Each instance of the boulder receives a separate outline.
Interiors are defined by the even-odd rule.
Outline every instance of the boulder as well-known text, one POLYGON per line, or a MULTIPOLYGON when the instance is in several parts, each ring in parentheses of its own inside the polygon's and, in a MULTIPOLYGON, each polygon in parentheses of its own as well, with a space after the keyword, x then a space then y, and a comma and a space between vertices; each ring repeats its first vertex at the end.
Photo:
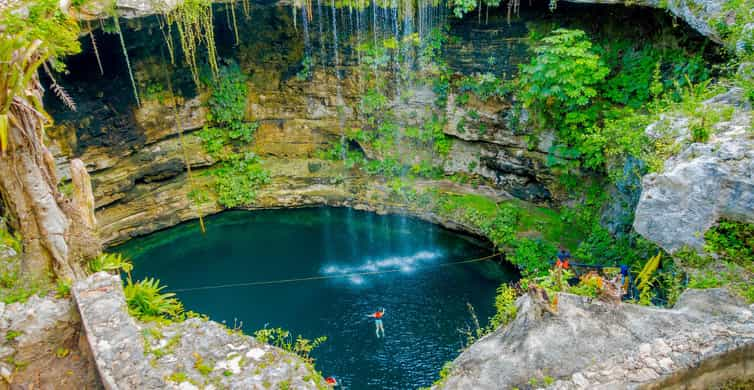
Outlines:
MULTIPOLYGON (((751 121, 752 115, 751 107, 745 100, 741 89, 735 88, 704 103, 710 109, 722 109, 727 106, 734 110, 730 119, 714 125, 715 132, 707 143, 687 143, 689 121, 677 118, 666 121, 666 132, 672 133, 678 143, 686 143, 679 154, 666 160, 663 172, 647 174, 642 180, 642 193, 636 209, 633 226, 637 232, 671 253, 687 245, 701 251, 704 244, 703 234, 721 218, 754 224, 754 134, 751 121)), ((659 125, 655 124, 647 128, 650 135, 656 134, 659 125)))

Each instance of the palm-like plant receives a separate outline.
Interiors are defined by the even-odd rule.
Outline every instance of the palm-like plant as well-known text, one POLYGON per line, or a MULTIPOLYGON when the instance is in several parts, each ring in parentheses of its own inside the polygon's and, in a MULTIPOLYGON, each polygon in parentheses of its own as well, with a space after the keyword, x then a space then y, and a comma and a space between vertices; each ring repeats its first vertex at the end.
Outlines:
POLYGON ((55 58, 81 51, 77 40, 79 28, 75 21, 59 9, 56 1, 42 0, 28 7, 28 17, 23 17, 13 9, 4 9, 0 15, 0 151, 5 152, 11 144, 9 140, 9 130, 11 126, 21 129, 37 129, 39 134, 25 134, 27 139, 41 142, 41 127, 48 119, 41 102, 41 87, 36 77, 38 68, 47 61, 60 71, 62 63, 57 62, 55 58))

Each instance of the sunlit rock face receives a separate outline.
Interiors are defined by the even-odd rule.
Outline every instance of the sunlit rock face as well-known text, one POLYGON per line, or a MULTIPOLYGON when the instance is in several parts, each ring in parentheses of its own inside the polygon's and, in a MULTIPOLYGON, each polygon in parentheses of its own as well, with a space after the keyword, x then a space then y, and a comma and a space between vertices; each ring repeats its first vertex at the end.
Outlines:
POLYGON ((634 229, 671 253, 687 245, 700 251, 704 244, 704 233, 721 218, 754 224, 754 136, 751 131, 751 104, 745 101, 742 89, 734 89, 726 93, 713 98, 704 103, 711 110, 735 109, 730 119, 717 124, 709 143, 689 143, 689 119, 681 117, 673 118, 668 117, 648 128, 649 135, 674 137, 679 144, 687 144, 680 153, 666 161, 662 172, 646 175, 642 181, 642 194, 635 213, 634 229))

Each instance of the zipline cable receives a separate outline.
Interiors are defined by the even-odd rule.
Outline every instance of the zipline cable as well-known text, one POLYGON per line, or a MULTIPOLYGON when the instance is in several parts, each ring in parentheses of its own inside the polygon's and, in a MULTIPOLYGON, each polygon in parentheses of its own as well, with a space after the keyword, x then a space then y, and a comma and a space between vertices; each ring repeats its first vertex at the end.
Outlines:
MULTIPOLYGON (((332 275, 323 275, 297 278, 263 281, 246 282, 215 285, 204 286, 191 288, 171 289, 170 292, 182 292, 217 289, 266 285, 280 284, 307 281, 321 280, 371 275, 402 272, 402 269, 391 269, 382 271, 369 271, 332 275)), ((438 264, 432 266, 418 267, 414 270, 430 269, 485 261, 493 258, 499 256, 499 252, 488 256, 462 261, 438 264)))

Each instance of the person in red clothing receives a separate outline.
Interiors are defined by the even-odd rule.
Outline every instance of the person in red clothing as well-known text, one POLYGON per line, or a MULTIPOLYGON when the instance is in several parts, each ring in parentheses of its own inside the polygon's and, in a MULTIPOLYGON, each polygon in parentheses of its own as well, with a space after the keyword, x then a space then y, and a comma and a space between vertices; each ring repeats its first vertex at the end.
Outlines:
POLYGON ((569 269, 570 265, 569 262, 571 258, 571 255, 569 251, 562 246, 561 245, 557 254, 557 260, 555 264, 556 268, 567 269, 569 269))
POLYGON ((336 379, 333 377, 327 377, 325 380, 327 386, 332 387, 336 386, 338 384, 336 379))
POLYGON ((378 339, 379 337, 380 339, 380 332, 382 332, 382 337, 384 338, 385 337, 385 333, 383 325, 382 318, 384 316, 385 310, 386 309, 382 308, 380 310, 372 314, 369 314, 368 317, 372 317, 375 318, 376 334, 378 339))
POLYGON ((562 260, 558 259, 555 264, 556 268, 563 269, 569 269, 570 267, 569 260, 562 260))

